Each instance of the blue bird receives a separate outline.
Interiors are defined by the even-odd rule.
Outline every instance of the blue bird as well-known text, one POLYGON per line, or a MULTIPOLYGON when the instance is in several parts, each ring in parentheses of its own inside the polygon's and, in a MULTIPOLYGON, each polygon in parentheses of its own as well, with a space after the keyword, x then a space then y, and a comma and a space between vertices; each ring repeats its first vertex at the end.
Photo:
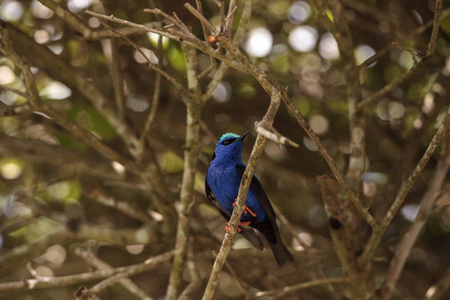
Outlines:
MULTIPOLYGON (((226 220, 229 221, 236 201, 241 180, 246 167, 242 162, 243 139, 251 131, 248 131, 241 136, 233 133, 227 133, 223 134, 216 146, 205 180, 205 190, 208 198, 226 220)), ((253 228, 262 233, 269 245, 279 266, 283 266, 288 261, 293 261, 292 255, 283 243, 279 231, 275 218, 275 214, 268 198, 256 176, 253 176, 247 197, 244 211, 239 224, 238 231, 258 249, 262 249, 263 245, 253 228), (250 228, 240 226, 250 226, 250 228)), ((224 230, 228 231, 228 222, 224 230)))

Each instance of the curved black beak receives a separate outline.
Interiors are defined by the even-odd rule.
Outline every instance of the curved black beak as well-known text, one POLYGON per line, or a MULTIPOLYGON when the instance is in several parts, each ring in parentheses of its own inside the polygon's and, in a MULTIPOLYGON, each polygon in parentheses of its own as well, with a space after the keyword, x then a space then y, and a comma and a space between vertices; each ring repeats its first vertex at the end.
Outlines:
POLYGON ((246 132, 238 138, 235 140, 233 141, 236 142, 242 140, 250 133, 250 130, 249 130, 246 132))

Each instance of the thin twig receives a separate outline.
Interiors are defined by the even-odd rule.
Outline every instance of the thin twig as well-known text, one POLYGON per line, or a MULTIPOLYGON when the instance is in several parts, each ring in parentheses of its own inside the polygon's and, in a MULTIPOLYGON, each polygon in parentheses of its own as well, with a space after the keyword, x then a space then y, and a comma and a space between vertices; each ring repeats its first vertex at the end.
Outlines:
POLYGON ((204 17, 204 15, 191 5, 189 3, 185 3, 184 5, 187 10, 193 14, 196 18, 200 20, 202 24, 206 27, 215 35, 219 35, 219 31, 204 17))

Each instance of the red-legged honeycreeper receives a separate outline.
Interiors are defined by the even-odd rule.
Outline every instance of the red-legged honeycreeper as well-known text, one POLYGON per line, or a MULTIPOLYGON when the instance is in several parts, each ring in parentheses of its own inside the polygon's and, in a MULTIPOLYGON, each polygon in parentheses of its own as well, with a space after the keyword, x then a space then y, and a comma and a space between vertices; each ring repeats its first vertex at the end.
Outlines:
MULTIPOLYGON (((241 180, 246 167, 242 162, 243 141, 245 137, 251 131, 248 131, 241 136, 233 133, 224 133, 218 142, 208 170, 205 182, 205 186, 206 194, 208 198, 226 220, 229 221, 236 201, 241 180)), ((254 230, 260 231, 267 241, 279 265, 282 266, 288 261, 293 261, 293 257, 282 241, 276 221, 275 214, 268 198, 261 184, 255 175, 253 176, 247 197, 244 211, 242 215, 240 225, 247 225, 251 227, 239 227, 238 229, 256 248, 263 249, 262 243, 254 230)))

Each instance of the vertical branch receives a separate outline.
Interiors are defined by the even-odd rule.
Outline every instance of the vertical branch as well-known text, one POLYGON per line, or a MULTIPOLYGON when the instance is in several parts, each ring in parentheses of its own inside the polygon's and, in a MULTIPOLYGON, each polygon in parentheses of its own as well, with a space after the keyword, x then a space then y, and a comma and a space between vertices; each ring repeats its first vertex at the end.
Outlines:
POLYGON ((115 38, 110 38, 111 56, 111 72, 112 74, 114 95, 117 111, 117 116, 119 120, 124 120, 124 109, 125 104, 124 93, 124 85, 122 76, 120 68, 120 63, 118 50, 118 46, 115 38))
POLYGON ((189 212, 192 201, 196 170, 196 166, 199 150, 199 143, 201 100, 201 92, 196 72, 197 65, 197 56, 196 49, 191 46, 182 43, 181 45, 185 56, 189 91, 192 93, 186 104, 187 108, 186 141, 184 153, 184 166, 180 196, 180 204, 178 208, 178 222, 175 246, 175 254, 166 295, 166 300, 172 300, 177 299, 180 290, 181 280, 185 259, 189 233, 189 212))
POLYGON ((363 247, 361 242, 362 236, 361 226, 362 218, 357 212, 354 206, 352 206, 347 196, 335 180, 326 175, 316 177, 321 191, 325 209, 328 219, 328 224, 335 251, 341 263, 343 271, 350 277, 355 278, 349 288, 353 299, 367 299, 371 292, 366 283, 366 275, 359 267, 355 258, 361 253, 363 247))
POLYGON ((359 71, 354 56, 352 38, 348 23, 344 15, 344 10, 340 2, 335 0, 328 0, 329 8, 332 10, 335 21, 331 22, 326 13, 326 9, 322 0, 317 0, 318 9, 324 22, 325 27, 333 34, 337 42, 341 55, 344 72, 346 76, 347 85, 346 90, 348 105, 348 112, 350 123, 350 144, 351 150, 346 178, 350 188, 358 195, 361 189, 361 177, 364 171, 365 153, 365 121, 363 112, 357 109, 357 105, 361 100, 361 89, 359 79, 359 71))
POLYGON ((442 0, 436 0, 435 9, 435 13, 433 23, 433 27, 432 32, 428 46, 427 52, 427 56, 432 56, 434 53, 438 36, 440 24, 440 19, 442 8, 442 0))
MULTIPOLYGON (((205 300, 209 300, 213 297, 220 275, 222 269, 228 254, 230 251, 233 240, 236 233, 238 225, 245 207, 245 203, 252 178, 260 156, 265 146, 266 138, 263 134, 258 133, 256 140, 249 159, 247 167, 243 175, 239 189, 236 204, 231 217, 228 223, 229 232, 226 232, 219 252, 214 263, 212 271, 202 299, 205 300)), ((261 122, 260 122, 255 126, 261 126, 266 129, 270 129, 273 123, 275 115, 279 107, 281 100, 280 92, 274 88, 271 97, 271 101, 267 111, 261 122)))

